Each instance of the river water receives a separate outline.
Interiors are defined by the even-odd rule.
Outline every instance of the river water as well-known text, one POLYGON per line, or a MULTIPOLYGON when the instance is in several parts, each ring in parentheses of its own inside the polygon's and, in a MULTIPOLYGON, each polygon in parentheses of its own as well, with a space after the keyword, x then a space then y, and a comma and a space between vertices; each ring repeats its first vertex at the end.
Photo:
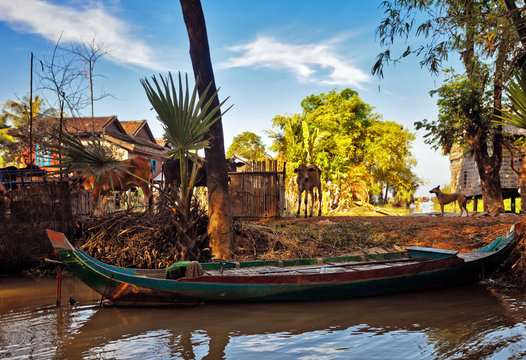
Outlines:
POLYGON ((0 279, 0 358, 19 359, 304 359, 526 359, 526 296, 500 294, 477 285, 446 290, 337 301, 292 303, 203 305, 185 308, 134 308, 98 307, 99 296, 74 278, 63 279, 62 306, 55 307, 55 279, 17 279, 5 277, 0 279), (70 295, 78 303, 69 305, 70 295))

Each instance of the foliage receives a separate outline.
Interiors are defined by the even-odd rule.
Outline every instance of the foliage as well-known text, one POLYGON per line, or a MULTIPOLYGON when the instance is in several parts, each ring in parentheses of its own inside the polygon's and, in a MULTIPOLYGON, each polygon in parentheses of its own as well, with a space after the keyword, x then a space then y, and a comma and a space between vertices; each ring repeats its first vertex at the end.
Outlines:
MULTIPOLYGON (((373 67, 373 73, 383 78, 383 70, 386 65, 399 62, 403 58, 414 55, 420 58, 419 64, 434 74, 438 74, 444 63, 449 59, 451 52, 459 52, 465 62, 477 62, 479 58, 493 59, 501 47, 505 48, 506 52, 510 57, 517 56, 512 44, 517 42, 517 37, 506 15, 506 9, 501 1, 494 0, 476 1, 428 0, 385 0, 380 4, 384 9, 385 18, 381 21, 376 33, 380 43, 386 49, 377 56, 377 60, 373 67), (393 47, 398 37, 410 45, 401 48, 393 47), (394 55, 399 49, 400 56, 394 55)), ((465 69, 470 73, 476 70, 476 64, 472 64, 471 69, 465 69)))
MULTIPOLYGON (((30 119, 31 117, 29 96, 25 96, 21 101, 11 100, 4 102, 1 117, 4 125, 13 126, 8 135, 3 139, 7 140, 1 144, 5 147, 3 152, 5 156, 4 160, 9 161, 21 162, 23 153, 29 150, 30 136, 29 137, 30 128, 30 119)), ((44 108, 44 100, 36 94, 32 102, 33 123, 32 136, 33 145, 46 142, 47 138, 46 127, 43 118, 56 116, 56 110, 52 108, 44 108)), ((25 162, 29 163, 27 158, 25 162)))
POLYGON ((276 115, 272 121, 272 126, 278 128, 277 133, 272 130, 267 130, 267 132, 273 140, 273 144, 271 145, 270 149, 276 152, 279 160, 290 161, 297 158, 301 159, 300 163, 306 161, 306 154, 304 151, 303 144, 302 117, 298 113, 291 116, 276 115))
POLYGON ((511 107, 502 113, 499 117, 501 121, 498 123, 505 125, 510 125, 517 128, 526 129, 526 72, 522 69, 515 72, 514 77, 508 84, 506 88, 511 103, 511 107))
POLYGON ((380 121, 374 120, 367 129, 367 136, 365 140, 363 163, 371 176, 373 180, 371 181, 373 190, 376 194, 380 190, 383 184, 388 185, 401 202, 409 202, 416 189, 422 183, 411 170, 416 166, 416 161, 411 152, 411 144, 415 139, 415 135, 407 130, 401 125, 391 121, 380 121))
POLYGON ((481 128, 487 134, 492 134, 495 130, 491 121, 493 109, 491 102, 491 98, 488 92, 473 85, 473 81, 465 75, 458 75, 452 70, 448 70, 448 76, 443 85, 436 90, 431 91, 430 94, 438 96, 437 103, 439 110, 438 120, 432 121, 425 120, 414 123, 417 130, 424 129, 426 133, 424 137, 427 144, 432 145, 434 149, 441 149, 445 154, 449 154, 454 144, 467 145, 464 140, 465 130, 470 127, 477 126, 481 128), (477 114, 476 118, 473 114, 477 114))
POLYGON ((8 144, 9 144, 15 141, 15 140, 8 132, 11 128, 12 127, 7 124, 7 117, 3 115, 0 115, 0 167, 1 165, 2 167, 4 162, 3 157, 5 157, 8 144))
POLYGON ((250 161, 254 161, 263 160, 269 157, 266 151, 265 146, 262 141, 261 137, 249 131, 244 132, 235 136, 226 154, 227 157, 230 157, 236 154, 250 161))
POLYGON ((362 164, 358 164, 348 169, 346 173, 342 175, 342 180, 339 184, 329 181, 325 184, 325 196, 327 204, 327 210, 332 211, 337 213, 348 209, 353 206, 353 202, 357 201, 361 203, 368 203, 370 199, 367 183, 370 183, 371 177, 364 166, 362 164))
POLYGON ((278 157, 295 167, 300 163, 309 162, 317 164, 322 170, 322 177, 328 190, 329 208, 334 209, 343 206, 349 206, 353 199, 361 201, 368 201, 370 195, 365 193, 379 194, 385 188, 389 188, 395 193, 399 191, 414 193, 419 182, 411 169, 417 164, 411 153, 411 143, 415 138, 413 134, 394 122, 382 121, 379 115, 372 112, 372 107, 361 100, 356 91, 349 89, 345 89, 340 92, 333 90, 326 94, 310 95, 301 102, 303 113, 290 116, 277 115, 273 120, 273 125, 278 131, 268 131, 274 141, 271 150, 278 151, 278 157))
POLYGON ((109 178, 111 187, 113 186, 111 173, 118 175, 122 172, 128 172, 125 165, 117 158, 111 149, 101 143, 99 139, 91 139, 85 144, 67 132, 61 132, 56 131, 51 134, 52 141, 45 144, 46 150, 50 151, 54 156, 52 168, 59 168, 54 172, 64 174, 75 173, 76 177, 84 179, 94 177, 94 187, 99 187, 104 179, 109 178))
POLYGON ((180 219, 174 223, 185 242, 186 251, 182 253, 195 258, 199 258, 199 250, 194 239, 189 236, 193 222, 191 218, 191 202, 195 180, 197 173, 197 161, 193 161, 193 168, 189 170, 187 159, 196 159, 196 151, 208 146, 207 134, 211 126, 221 118, 220 108, 226 100, 213 108, 212 104, 217 95, 217 90, 206 101, 210 83, 202 95, 198 96, 197 80, 191 95, 189 94, 188 77, 185 76, 185 89, 179 72, 177 88, 170 72, 167 77, 159 76, 159 81, 154 75, 151 82, 142 78, 141 83, 149 100, 163 125, 165 138, 172 145, 172 149, 166 153, 170 156, 179 160, 180 166, 181 183, 180 195, 175 204, 180 219))
POLYGON ((499 125, 493 126, 490 116, 495 119, 502 107, 502 86, 508 79, 511 70, 523 53, 518 36, 510 20, 514 16, 505 9, 510 2, 505 3, 496 0, 472 1, 433 0, 387 0, 381 3, 385 11, 385 16, 376 31, 381 44, 388 49, 378 55, 377 61, 373 68, 373 72, 382 78, 384 66, 413 54, 420 58, 420 65, 436 75, 452 53, 458 53, 464 66, 466 80, 451 75, 439 91, 441 114, 437 121, 429 122, 425 120, 416 124, 417 128, 425 128, 428 143, 434 144, 435 148, 443 148, 447 153, 455 142, 463 142, 471 148, 478 168, 482 186, 482 193, 487 211, 503 212, 502 196, 499 173, 502 160, 502 130, 499 125), (409 45, 398 58, 392 55, 392 46, 398 38, 417 45, 409 45), (491 90, 491 104, 487 100, 487 89, 491 90))

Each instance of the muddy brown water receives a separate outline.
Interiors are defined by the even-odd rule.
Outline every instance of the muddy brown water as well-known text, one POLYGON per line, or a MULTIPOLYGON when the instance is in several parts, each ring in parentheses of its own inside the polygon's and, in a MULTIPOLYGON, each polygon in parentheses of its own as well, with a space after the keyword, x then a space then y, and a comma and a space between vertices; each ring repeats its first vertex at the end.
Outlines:
POLYGON ((479 285, 436 291, 337 301, 292 303, 203 305, 186 308, 98 308, 99 296, 73 277, 64 279, 61 307, 55 308, 55 279, 35 279, 0 278, 0 358, 13 359, 306 359, 521 359, 526 357, 526 297, 522 295, 502 295, 479 285), (78 302, 74 305, 69 304, 69 296, 78 302))

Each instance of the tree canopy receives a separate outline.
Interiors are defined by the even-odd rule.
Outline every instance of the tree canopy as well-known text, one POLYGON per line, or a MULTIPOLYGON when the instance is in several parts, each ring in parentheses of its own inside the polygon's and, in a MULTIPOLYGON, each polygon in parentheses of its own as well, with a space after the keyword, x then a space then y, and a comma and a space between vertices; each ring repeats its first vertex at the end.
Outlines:
POLYGON ((4 162, 4 158, 7 154, 7 150, 8 144, 14 142, 14 138, 10 135, 9 136, 8 132, 11 127, 7 124, 7 117, 4 115, 0 115, 0 166, 3 166, 4 162))
POLYGON ((323 181, 339 189, 346 188, 351 178, 353 182, 361 182, 366 184, 368 191, 372 194, 381 195, 384 190, 390 190, 394 194, 404 192, 406 202, 415 191, 419 181, 411 170, 417 163, 411 153, 411 144, 415 138, 414 134, 395 122, 383 121, 379 115, 373 112, 373 108, 362 100, 356 91, 349 89, 339 91, 335 90, 317 95, 310 95, 301 102, 303 110, 302 114, 278 115, 273 118, 273 126, 278 131, 267 131, 273 139, 272 150, 278 153, 278 157, 294 166, 303 162, 316 163, 322 170, 323 181), (359 178, 355 174, 362 174, 359 178))
POLYGON ((502 161, 502 127, 492 121, 498 118, 502 107, 502 88, 523 54, 513 14, 505 7, 516 4, 512 1, 484 0, 480 1, 428 0, 387 0, 381 3, 386 15, 376 30, 380 42, 386 49, 379 55, 372 72, 382 77, 384 66, 412 54, 418 56, 421 65, 433 73, 438 73, 452 54, 457 53, 462 61, 464 73, 457 75, 450 73, 443 86, 435 92, 439 97, 440 116, 436 121, 424 121, 416 123, 417 127, 425 129, 428 142, 449 152, 454 143, 468 146, 472 152, 480 176, 485 210, 499 212, 504 211, 500 180, 500 169, 502 161), (398 57, 393 55, 396 49, 392 47, 398 39, 410 44, 398 57))
MULTIPOLYGON (((21 101, 15 100, 11 100, 7 101, 3 104, 3 108, 1 116, 5 125, 11 126, 10 135, 2 145, 5 146, 3 151, 4 160, 9 161, 22 162, 21 155, 29 149, 29 143, 30 113, 29 109, 30 105, 29 96, 25 96, 21 101)), ((32 111, 34 119, 42 119, 51 116, 55 116, 57 112, 52 108, 45 108, 43 99, 36 94, 32 102, 32 111)), ((45 125, 41 120, 33 123, 33 144, 43 144, 47 138, 45 125)))
POLYGON ((250 161, 256 161, 265 159, 269 157, 266 151, 265 146, 260 136, 254 133, 247 131, 235 136, 226 154, 227 157, 230 157, 236 154, 250 161))

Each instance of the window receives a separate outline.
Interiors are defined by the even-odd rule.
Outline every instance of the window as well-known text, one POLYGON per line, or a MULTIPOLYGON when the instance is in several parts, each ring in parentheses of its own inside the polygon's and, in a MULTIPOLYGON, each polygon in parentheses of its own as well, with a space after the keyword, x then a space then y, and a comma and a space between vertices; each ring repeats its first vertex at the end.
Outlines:
POLYGON ((41 148, 39 144, 36 144, 35 149, 35 164, 39 166, 45 166, 50 165, 50 152, 42 149, 41 148))
POLYGON ((157 161, 154 159, 150 159, 151 165, 152 163, 153 173, 156 174, 157 172, 157 161))

